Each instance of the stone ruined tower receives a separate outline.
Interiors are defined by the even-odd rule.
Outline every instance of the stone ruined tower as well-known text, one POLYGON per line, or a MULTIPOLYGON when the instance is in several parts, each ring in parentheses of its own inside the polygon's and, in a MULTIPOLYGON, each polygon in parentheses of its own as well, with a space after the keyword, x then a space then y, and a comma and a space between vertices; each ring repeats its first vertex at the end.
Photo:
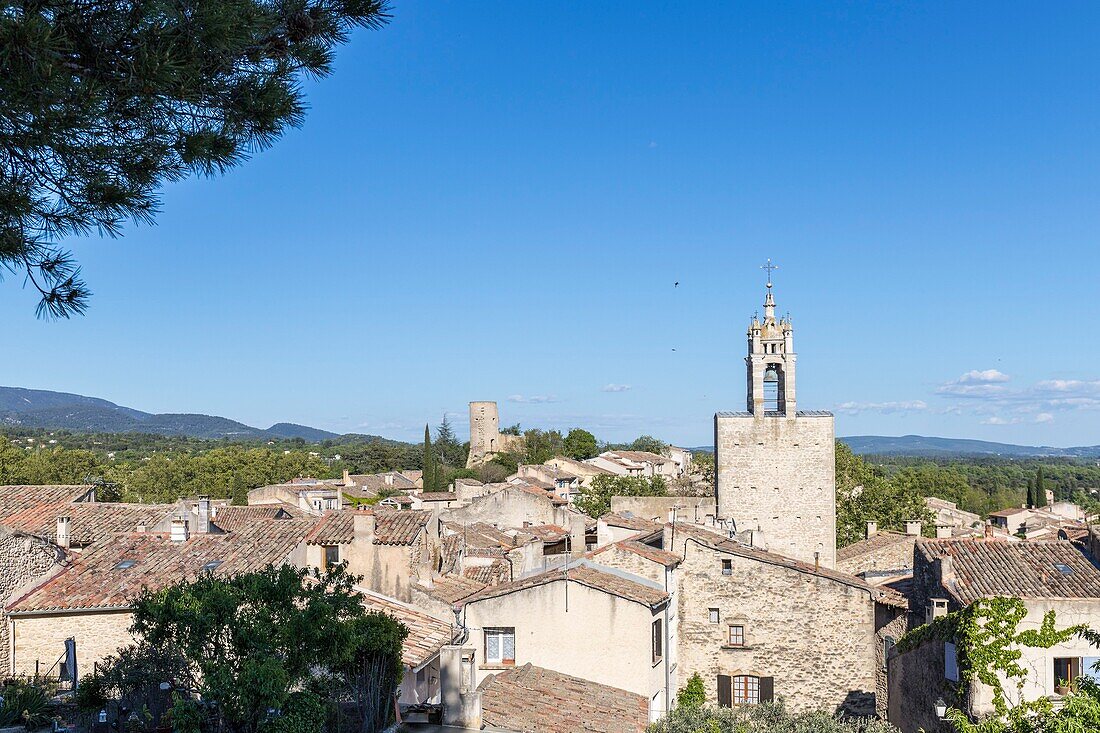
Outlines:
POLYGON ((469 403, 470 445, 467 467, 474 467, 490 459, 497 452, 503 448, 499 428, 499 416, 496 402, 490 401, 475 401, 469 403))
POLYGON ((762 319, 752 318, 747 334, 747 410, 743 412, 720 412, 715 415, 716 485, 717 515, 744 537, 751 529, 754 545, 812 564, 832 568, 835 564, 835 471, 834 418, 830 412, 797 412, 795 386, 796 356, 793 345, 793 328, 789 318, 776 319, 770 269, 762 319))

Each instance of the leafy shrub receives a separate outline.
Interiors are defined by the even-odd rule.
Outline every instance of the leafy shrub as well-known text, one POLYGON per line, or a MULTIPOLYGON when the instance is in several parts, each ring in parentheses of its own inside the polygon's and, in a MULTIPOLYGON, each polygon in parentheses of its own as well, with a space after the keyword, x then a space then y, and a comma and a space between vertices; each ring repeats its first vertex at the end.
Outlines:
POLYGON ((327 719, 327 711, 324 701, 315 693, 308 691, 290 693, 280 714, 261 725, 261 733, 322 733, 327 719))
POLYGON ((3 704, 0 708, 0 726, 8 726, 22 724, 28 731, 43 727, 50 721, 53 710, 53 706, 45 691, 33 685, 17 683, 3 688, 1 695, 4 700, 3 704))
POLYGON ((74 696, 74 701, 81 714, 91 714, 97 712, 105 707, 108 699, 102 678, 97 675, 89 675, 80 681, 74 696))
POLYGON ((706 694, 704 684, 700 676, 696 671, 688 680, 687 684, 678 692, 676 705, 679 707, 697 708, 703 706, 706 702, 706 694))
POLYGON ((781 702, 733 708, 721 708, 702 706, 678 706, 667 717, 647 727, 647 733, 769 733, 898 733, 894 726, 875 718, 840 718, 821 711, 796 714, 789 713, 781 702))

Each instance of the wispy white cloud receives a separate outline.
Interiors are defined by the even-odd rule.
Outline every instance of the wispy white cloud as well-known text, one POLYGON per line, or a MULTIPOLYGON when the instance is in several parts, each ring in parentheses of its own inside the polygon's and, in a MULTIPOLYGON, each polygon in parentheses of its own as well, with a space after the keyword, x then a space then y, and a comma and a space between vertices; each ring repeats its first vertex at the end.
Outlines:
POLYGON ((1023 419, 1018 417, 1006 418, 999 416, 994 416, 981 420, 980 423, 986 425, 994 425, 998 426, 1009 425, 1014 425, 1023 422, 1023 419))
POLYGON ((1009 388, 1003 384, 1011 380, 1009 376, 995 369, 972 370, 963 374, 958 378, 941 384, 936 390, 937 394, 980 398, 993 397, 1007 393, 1009 388))
POLYGON ((519 394, 515 394, 507 396, 506 400, 513 403, 528 404, 538 404, 555 403, 560 401, 556 396, 550 395, 533 395, 527 396, 519 394))
POLYGON ((602 391, 608 393, 616 393, 628 391, 631 389, 631 385, 610 383, 602 387, 602 391))
POLYGON ((1035 416, 1034 422, 1039 423, 1050 423, 1054 421, 1054 417, 1053 414, 1044 412, 1039 414, 1035 416))
POLYGON ((835 407, 838 412, 854 415, 863 412, 876 412, 884 414, 901 413, 926 410, 928 406, 926 402, 919 400, 909 400, 907 401, 863 402, 852 401, 841 403, 835 407))

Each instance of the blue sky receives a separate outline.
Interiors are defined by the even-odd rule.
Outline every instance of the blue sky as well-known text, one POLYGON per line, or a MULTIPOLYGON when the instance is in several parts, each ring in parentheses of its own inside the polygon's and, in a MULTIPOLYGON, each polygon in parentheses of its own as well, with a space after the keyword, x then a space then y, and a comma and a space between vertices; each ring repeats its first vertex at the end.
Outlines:
POLYGON ((763 259, 777 260, 776 298, 795 320, 800 408, 836 410, 838 434, 929 434, 1055 445, 1100 444, 1100 308, 1096 278, 1100 224, 1100 63, 1094 39, 1100 7, 1094 4, 557 3, 397 2, 389 28, 359 33, 340 51, 333 77, 306 85, 311 108, 305 125, 224 178, 186 181, 167 188, 156 227, 131 226, 123 239, 73 242, 95 296, 88 316, 57 324, 34 320, 34 296, 10 276, 0 288, 0 309, 10 350, 0 369, 0 384, 87 393, 148 411, 212 412, 262 426, 283 420, 412 440, 446 410, 464 427, 468 400, 497 399, 505 423, 564 428, 582 424, 610 441, 650 433, 686 445, 710 444, 712 412, 744 405, 744 326, 763 300, 763 259))

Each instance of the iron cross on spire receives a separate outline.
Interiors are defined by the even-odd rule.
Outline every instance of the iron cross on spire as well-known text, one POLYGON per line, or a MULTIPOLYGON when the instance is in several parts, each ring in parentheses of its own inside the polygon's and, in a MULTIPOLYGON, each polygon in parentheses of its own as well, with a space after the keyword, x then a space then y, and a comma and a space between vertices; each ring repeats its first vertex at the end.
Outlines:
POLYGON ((779 266, 772 263, 769 257, 766 264, 759 268, 766 270, 767 274, 767 287, 772 288, 772 280, 771 276, 773 271, 780 268, 779 266))

